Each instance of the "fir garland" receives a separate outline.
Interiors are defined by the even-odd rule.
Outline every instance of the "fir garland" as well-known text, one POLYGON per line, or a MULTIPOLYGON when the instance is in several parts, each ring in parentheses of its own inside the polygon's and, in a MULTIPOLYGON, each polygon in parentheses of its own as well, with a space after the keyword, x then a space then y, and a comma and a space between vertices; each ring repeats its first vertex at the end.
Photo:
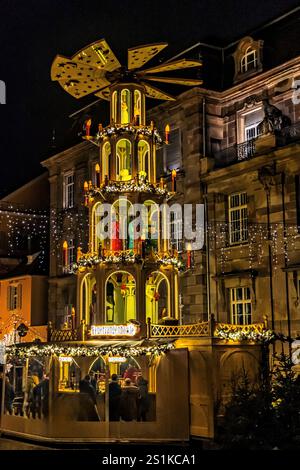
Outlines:
POLYGON ((173 343, 160 344, 145 346, 131 346, 127 347, 123 345, 93 346, 87 346, 81 345, 77 346, 65 345, 60 345, 53 343, 55 344, 35 344, 19 346, 14 345, 7 347, 6 352, 9 357, 24 359, 37 356, 49 357, 53 355, 64 355, 72 357, 90 357, 106 355, 127 357, 134 356, 139 356, 147 354, 157 356, 167 352, 175 347, 173 343))

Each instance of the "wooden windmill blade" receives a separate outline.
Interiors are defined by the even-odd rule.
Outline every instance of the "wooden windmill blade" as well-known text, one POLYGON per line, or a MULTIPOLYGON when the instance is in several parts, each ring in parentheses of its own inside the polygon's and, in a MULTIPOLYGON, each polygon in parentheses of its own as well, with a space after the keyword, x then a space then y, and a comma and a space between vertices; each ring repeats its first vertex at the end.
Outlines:
POLYGON ((182 59, 173 62, 169 62, 138 72, 138 75, 145 75, 151 73, 158 73, 168 71, 183 69, 195 67, 198 67, 202 65, 202 62, 198 60, 194 60, 182 59))
POLYGON ((144 45, 128 49, 128 70, 136 69, 143 66, 156 55, 161 52, 164 48, 168 46, 168 43, 156 43, 152 44, 144 45))
POLYGON ((193 79, 170 77, 161 77, 151 76, 147 76, 143 78, 148 81, 153 81, 165 83, 177 84, 187 86, 196 86, 200 85, 204 82, 203 81, 199 79, 193 79))
POLYGON ((97 68, 99 70, 109 71, 113 71, 121 67, 120 63, 108 44, 104 38, 87 46, 76 53, 72 58, 72 60, 83 64, 97 68))
POLYGON ((141 82, 142 84, 145 88, 146 92, 146 96, 156 99, 172 101, 176 99, 171 95, 155 87, 151 84, 151 85, 145 82, 141 82))
POLYGON ((110 99, 110 87, 108 86, 95 93, 95 97, 96 96, 104 100, 109 101, 110 99))

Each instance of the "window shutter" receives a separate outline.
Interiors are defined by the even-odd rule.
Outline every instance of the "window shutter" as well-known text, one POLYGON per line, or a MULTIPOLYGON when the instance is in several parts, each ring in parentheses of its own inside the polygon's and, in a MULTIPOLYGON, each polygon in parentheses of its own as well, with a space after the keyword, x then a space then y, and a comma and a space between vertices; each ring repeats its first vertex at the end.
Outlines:
POLYGON ((18 284, 17 291, 17 305, 20 310, 22 307, 22 284, 18 284))

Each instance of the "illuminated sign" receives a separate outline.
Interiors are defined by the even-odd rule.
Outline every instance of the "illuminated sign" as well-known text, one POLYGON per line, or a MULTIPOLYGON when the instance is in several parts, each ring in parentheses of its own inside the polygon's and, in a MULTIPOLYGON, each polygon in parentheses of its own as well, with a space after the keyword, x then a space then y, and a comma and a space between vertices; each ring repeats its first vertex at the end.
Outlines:
POLYGON ((126 357, 116 356, 110 356, 112 357, 108 357, 108 362, 111 363, 123 363, 127 361, 126 357))
POLYGON ((64 362, 68 363, 72 362, 73 358, 72 360, 72 357, 60 356, 59 359, 60 362, 64 362))
POLYGON ((91 330, 90 332, 91 336, 135 336, 137 333, 139 328, 138 325, 131 323, 127 323, 129 324, 109 325, 93 325, 91 326, 91 330))

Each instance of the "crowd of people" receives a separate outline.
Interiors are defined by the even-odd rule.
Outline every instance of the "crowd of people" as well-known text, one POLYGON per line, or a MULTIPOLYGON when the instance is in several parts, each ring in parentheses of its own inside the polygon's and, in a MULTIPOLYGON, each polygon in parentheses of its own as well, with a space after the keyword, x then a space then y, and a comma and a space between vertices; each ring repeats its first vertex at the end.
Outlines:
POLYGON ((36 417, 40 418, 48 416, 49 408, 49 378, 45 373, 41 378, 36 374, 29 375, 26 385, 18 397, 9 378, 9 374, 4 375, 1 372, 0 381, 0 392, 1 404, 2 400, 3 380, 5 380, 4 393, 4 412, 12 415, 13 414, 23 416, 31 417, 35 419, 36 417))
MULTIPOLYGON (((150 398, 148 390, 148 381, 140 375, 137 377, 134 376, 130 377, 130 367, 127 372, 123 376, 121 381, 117 374, 112 374, 108 388, 109 408, 109 421, 146 421, 150 408, 150 398)), ((79 402, 79 420, 101 420, 98 410, 97 403, 97 381, 93 372, 89 372, 91 373, 83 378, 79 384, 80 397, 79 402)))

